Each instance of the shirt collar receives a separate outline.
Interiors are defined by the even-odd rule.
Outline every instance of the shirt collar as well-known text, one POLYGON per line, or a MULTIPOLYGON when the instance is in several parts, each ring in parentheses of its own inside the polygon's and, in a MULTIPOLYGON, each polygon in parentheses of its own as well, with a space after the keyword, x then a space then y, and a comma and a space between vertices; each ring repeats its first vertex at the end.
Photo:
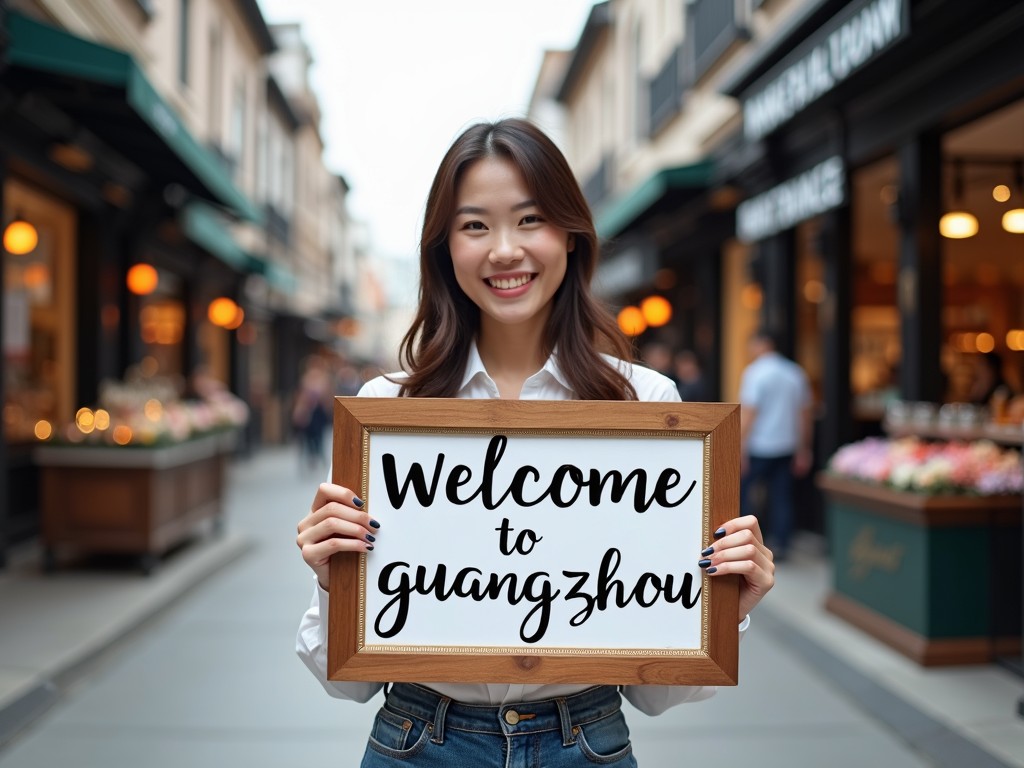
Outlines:
MULTIPOLYGON (((480 356, 475 338, 471 343, 468 353, 463 377, 459 388, 459 392, 465 389, 473 379, 480 375, 490 378, 480 356)), ((543 366, 535 376, 545 372, 567 390, 573 389, 557 362, 557 348, 548 358, 543 366)))

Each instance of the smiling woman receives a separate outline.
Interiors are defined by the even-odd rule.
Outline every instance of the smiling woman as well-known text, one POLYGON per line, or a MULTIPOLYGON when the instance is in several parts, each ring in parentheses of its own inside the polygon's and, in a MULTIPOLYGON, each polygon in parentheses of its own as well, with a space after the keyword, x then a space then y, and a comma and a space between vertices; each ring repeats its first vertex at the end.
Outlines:
MULTIPOLYGON (((680 401, 674 382, 650 369, 632 365, 629 345, 609 313, 591 296, 590 283, 598 257, 598 242, 590 211, 564 156, 544 133, 527 121, 510 119, 472 126, 459 136, 442 160, 429 192, 420 247, 420 303, 401 350, 407 371, 376 378, 359 391, 362 397, 448 397, 474 399, 680 401)), ((436 681, 426 685, 397 684, 390 688, 372 730, 362 765, 367 768, 395 765, 399 759, 420 766, 504 766, 509 755, 531 752, 540 766, 572 766, 599 763, 627 768, 636 766, 616 685, 541 684, 533 677, 530 686, 436 681)), ((450 572, 448 564, 423 566, 419 550, 383 566, 379 586, 393 599, 376 614, 381 634, 397 632, 414 613, 414 597, 444 601, 453 595, 484 601, 532 604, 520 628, 522 642, 535 643, 544 638, 554 606, 572 600, 576 627, 609 605, 668 603, 690 609, 698 596, 692 574, 642 572, 615 578, 622 554, 608 544, 588 550, 582 570, 536 571, 512 583, 506 561, 497 560, 450 572)), ((504 436, 492 437, 477 475, 472 461, 445 469, 445 454, 437 453, 429 482, 430 462, 402 468, 391 458, 387 493, 396 503, 431 500, 438 493, 457 508, 478 494, 487 503, 506 500, 518 511, 548 498, 557 510, 580 498, 592 502, 592 509, 624 501, 643 514, 655 499, 665 509, 680 506, 696 485, 674 468, 635 467, 622 472, 534 457, 496 480, 504 436)), ((298 525, 297 543, 317 580, 313 601, 299 628, 298 654, 332 695, 366 702, 384 683, 342 682, 327 679, 328 563, 338 552, 378 558, 388 544, 379 520, 371 519, 351 488, 324 482, 317 491, 309 514, 298 525)), ((742 621, 774 583, 774 566, 755 517, 731 519, 690 556, 710 579, 739 575, 738 621, 742 621)), ((714 689, 704 687, 625 685, 621 693, 642 710, 655 715, 676 704, 708 697, 714 689)), ((532 543, 508 549, 509 518, 499 528, 502 555, 524 554, 532 543)), ((437 557, 426 546, 422 558, 437 557)), ((401 525, 399 517, 382 524, 401 525)))

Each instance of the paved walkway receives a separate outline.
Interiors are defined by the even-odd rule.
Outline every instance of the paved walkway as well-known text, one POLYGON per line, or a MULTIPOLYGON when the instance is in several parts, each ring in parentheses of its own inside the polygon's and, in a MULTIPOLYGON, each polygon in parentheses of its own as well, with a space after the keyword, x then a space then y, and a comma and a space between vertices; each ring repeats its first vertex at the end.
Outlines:
MULTIPOLYGON (((300 473, 293 451, 273 448, 232 468, 227 536, 183 549, 149 580, 124 571, 40 577, 30 561, 0 578, 0 740, 43 707, 47 710, 0 748, 0 765, 12 768, 233 766, 358 765, 376 706, 330 700, 292 653, 295 625, 309 598, 311 579, 294 546, 294 524, 308 505, 318 476, 300 473)), ((1024 687, 1021 680, 995 666, 924 671, 819 610, 826 572, 819 558, 798 558, 780 569, 778 591, 759 609, 741 650, 741 685, 703 703, 679 707, 656 719, 629 712, 636 753, 644 768, 677 768, 682 765, 833 766, 1024 766, 1024 722, 1012 714, 1024 687)))

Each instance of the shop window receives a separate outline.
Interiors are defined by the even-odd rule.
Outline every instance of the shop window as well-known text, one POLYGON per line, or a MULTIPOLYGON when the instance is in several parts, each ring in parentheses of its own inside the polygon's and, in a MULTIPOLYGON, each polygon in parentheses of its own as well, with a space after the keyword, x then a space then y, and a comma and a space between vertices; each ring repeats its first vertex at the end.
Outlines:
POLYGON ((735 240, 729 240, 723 248, 722 293, 722 372, 721 395, 724 401, 738 401, 740 379, 743 370, 750 361, 747 350, 748 339, 758 328, 763 301, 763 290, 751 268, 752 248, 735 240))
POLYGON ((3 223, 5 227, 16 217, 31 224, 38 236, 35 246, 25 253, 13 253, 3 250, 3 318, 4 436, 9 443, 30 442, 38 436, 48 436, 55 425, 69 420, 73 412, 75 357, 74 316, 75 259, 74 254, 76 219, 74 210, 57 200, 15 180, 8 180, 4 187, 3 223))
POLYGON ((795 333, 793 359, 805 370, 817 400, 821 399, 823 376, 823 341, 821 329, 826 323, 822 322, 822 313, 826 311, 827 299, 824 270, 824 258, 821 227, 822 223, 820 216, 798 224, 796 232, 796 260, 794 273, 795 281, 794 291, 795 299, 795 333))
POLYGON ((182 295, 182 283, 180 277, 160 269, 157 291, 140 298, 138 327, 144 351, 144 360, 147 370, 160 375, 182 380, 186 373, 184 369, 186 320, 187 316, 186 307, 182 295))
POLYGON ((1024 392, 1024 284, 1024 234, 1008 231, 1004 217, 1009 210, 1024 209, 1024 99, 967 124, 943 137, 943 213, 960 212, 974 219, 975 234, 962 238, 942 237, 943 286, 942 333, 942 368, 946 379, 945 398, 948 402, 968 402, 992 407, 995 418, 1019 420, 1024 417, 1024 398, 1008 409, 1006 402, 994 403, 984 366, 991 360, 1012 392, 1024 392))
POLYGON ((869 422, 880 421, 887 403, 898 397, 901 350, 901 332, 897 293, 899 250, 899 234, 896 213, 899 195, 899 169, 895 158, 890 156, 853 172, 852 233, 851 356, 850 382, 855 418, 869 422))

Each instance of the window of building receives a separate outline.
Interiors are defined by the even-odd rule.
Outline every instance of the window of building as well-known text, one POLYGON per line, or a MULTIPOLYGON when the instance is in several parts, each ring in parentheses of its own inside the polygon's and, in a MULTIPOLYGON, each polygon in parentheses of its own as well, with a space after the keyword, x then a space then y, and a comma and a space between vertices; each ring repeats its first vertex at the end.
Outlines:
POLYGON ((229 134, 228 154, 232 163, 232 169, 236 180, 241 176, 244 164, 245 154, 245 140, 247 99, 244 79, 240 79, 236 82, 233 92, 229 134))
POLYGON ((178 78, 181 83, 187 85, 189 81, 189 66, 190 14, 190 6, 191 0, 180 0, 179 8, 178 27, 178 78))
POLYGON ((39 437, 49 437, 52 431, 69 422, 76 406, 74 385, 75 357, 74 319, 75 315, 75 242, 77 222, 74 209, 26 184, 10 178, 4 185, 3 223, 8 223, 17 217, 31 224, 39 237, 35 247, 24 253, 2 252, 4 275, 2 361, 4 384, 4 437, 8 443, 28 443, 39 437))
POLYGON ((880 421, 887 402, 898 397, 901 350, 901 327, 897 293, 899 254, 899 228, 896 210, 899 194, 899 166, 894 155, 879 160, 852 173, 852 257, 850 389, 853 397, 855 417, 866 422, 880 421))
POLYGON ((219 145, 222 137, 223 115, 222 109, 223 93, 223 51, 221 31, 218 26, 211 26, 209 34, 209 69, 208 106, 209 134, 214 143, 219 145))

